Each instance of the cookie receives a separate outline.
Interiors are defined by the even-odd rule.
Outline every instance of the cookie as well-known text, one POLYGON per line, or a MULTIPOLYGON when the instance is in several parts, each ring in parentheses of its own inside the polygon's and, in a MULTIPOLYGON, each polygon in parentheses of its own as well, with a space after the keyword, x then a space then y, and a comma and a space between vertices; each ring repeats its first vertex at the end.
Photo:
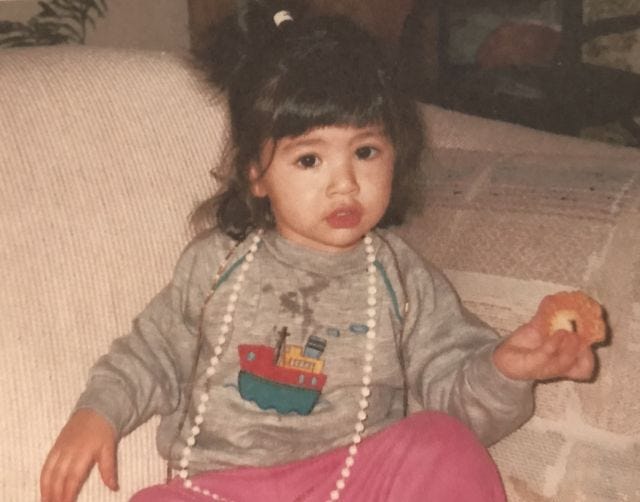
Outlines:
POLYGON ((532 322, 540 332, 550 336, 559 330, 577 332, 587 343, 591 344, 604 341, 606 333, 602 307, 599 303, 581 291, 562 292, 544 297, 540 304, 532 322))

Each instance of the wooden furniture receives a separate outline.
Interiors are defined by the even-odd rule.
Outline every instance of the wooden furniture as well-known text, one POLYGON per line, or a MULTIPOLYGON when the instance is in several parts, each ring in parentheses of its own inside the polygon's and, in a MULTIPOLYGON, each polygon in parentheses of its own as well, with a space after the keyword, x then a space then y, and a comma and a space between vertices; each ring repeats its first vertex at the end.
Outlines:
POLYGON ((577 134, 582 128, 618 122, 632 134, 640 146, 640 127, 633 118, 640 115, 640 75, 582 62, 582 47, 585 42, 597 36, 640 28, 640 15, 620 17, 584 24, 582 0, 560 0, 562 9, 562 29, 558 51, 552 63, 544 66, 522 64, 495 68, 483 69, 475 65, 455 65, 450 62, 448 47, 449 38, 448 21, 451 11, 462 4, 458 1, 438 0, 437 7, 439 14, 439 76, 436 102, 445 107, 473 114, 517 123, 549 131, 566 134, 577 134))
MULTIPOLYGON (((396 51, 398 47, 406 17, 414 4, 414 0, 312 0, 298 0, 302 4, 307 4, 306 6, 312 14, 334 14, 345 15, 355 20, 380 38, 389 50, 396 51)), ((232 0, 189 0, 190 28, 192 36, 192 47, 197 48, 201 42, 202 36, 211 26, 216 24, 233 11, 236 2, 232 0)))

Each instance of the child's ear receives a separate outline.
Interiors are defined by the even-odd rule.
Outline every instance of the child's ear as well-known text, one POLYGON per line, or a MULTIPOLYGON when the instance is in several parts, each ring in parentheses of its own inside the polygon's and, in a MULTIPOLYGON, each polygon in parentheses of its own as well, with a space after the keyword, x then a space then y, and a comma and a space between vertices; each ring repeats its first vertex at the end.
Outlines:
POLYGON ((248 170, 250 185, 251 193, 256 197, 261 198, 267 196, 267 192, 262 181, 262 173, 259 167, 256 163, 252 163, 249 167, 249 172, 248 170))

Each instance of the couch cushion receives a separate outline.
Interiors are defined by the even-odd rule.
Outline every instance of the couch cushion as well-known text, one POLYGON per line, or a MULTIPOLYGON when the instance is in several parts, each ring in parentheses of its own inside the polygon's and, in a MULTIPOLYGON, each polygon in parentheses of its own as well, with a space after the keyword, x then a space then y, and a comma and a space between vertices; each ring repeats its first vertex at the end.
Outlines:
MULTIPOLYGON (((180 57, 165 54, 68 47, 0 51, 0 215, 3 235, 0 244, 0 308, 3 348, 0 352, 2 429, 6 438, 0 462, 0 490, 5 500, 36 500, 38 472, 48 449, 83 386, 89 366, 115 336, 128 332, 131 320, 170 275, 177 256, 189 235, 185 219, 195 203, 213 189, 207 171, 218 164, 225 135, 224 108, 180 57)), ((402 230, 421 252, 445 269, 469 306, 505 334, 531 315, 541 294, 561 288, 583 287, 604 302, 609 310, 615 343, 601 351, 603 369, 597 384, 544 384, 538 388, 538 413, 532 422, 492 450, 504 474, 512 502, 558 500, 597 502, 639 498, 633 477, 638 467, 638 401, 632 392, 638 379, 636 334, 639 326, 639 152, 562 137, 428 107, 424 110, 428 123, 430 183, 425 193, 426 211, 402 230)), ((120 452, 121 494, 109 495, 94 474, 79 500, 95 502, 123 500, 140 486, 162 481, 163 466, 153 448, 153 422, 124 439, 120 452)))
MULTIPOLYGON (((612 332, 610 342, 598 351, 602 367, 596 383, 555 382, 536 386, 536 416, 521 429, 492 448, 508 489, 510 502, 574 501, 609 502, 640 499, 640 485, 637 478, 640 467, 640 408, 636 388, 640 377, 638 333, 640 324, 640 152, 625 151, 626 159, 612 156, 568 154, 472 152, 441 150, 430 163, 425 212, 400 231, 404 236, 447 273, 467 306, 505 335, 532 316, 542 296, 561 290, 583 289, 600 300, 606 307, 612 332)), ((583 142, 586 149, 595 146, 583 142)))
MULTIPOLYGON (((120 51, 67 47, 0 51, 0 208, 2 235, 0 243, 0 307, 3 345, 0 357, 2 392, 0 396, 5 443, 0 461, 0 489, 3 501, 37 500, 39 468, 85 383, 87 371, 94 360, 107 349, 111 339, 127 332, 133 318, 168 279, 178 255, 188 238, 187 216, 197 202, 213 189, 208 171, 217 164, 225 132, 224 109, 180 58, 168 54, 120 51)), ((120 452, 121 494, 110 497, 94 474, 80 501, 123 500, 142 484, 162 482, 165 468, 155 451, 152 423, 124 440, 120 452)))

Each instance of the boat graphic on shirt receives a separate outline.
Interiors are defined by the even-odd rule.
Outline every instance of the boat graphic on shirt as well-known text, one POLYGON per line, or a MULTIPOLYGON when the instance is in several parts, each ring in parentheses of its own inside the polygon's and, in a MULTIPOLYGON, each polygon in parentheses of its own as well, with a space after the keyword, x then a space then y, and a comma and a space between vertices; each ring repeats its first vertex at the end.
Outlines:
POLYGON ((276 348, 265 345, 239 345, 238 349, 241 368, 238 377, 239 392, 243 399, 256 403, 263 410, 273 409, 281 414, 296 413, 303 415, 310 414, 319 398, 327 378, 323 371, 324 361, 320 358, 326 346, 326 340, 311 334, 304 346, 286 344, 286 339, 289 335, 286 326, 278 332, 279 338, 276 348))

